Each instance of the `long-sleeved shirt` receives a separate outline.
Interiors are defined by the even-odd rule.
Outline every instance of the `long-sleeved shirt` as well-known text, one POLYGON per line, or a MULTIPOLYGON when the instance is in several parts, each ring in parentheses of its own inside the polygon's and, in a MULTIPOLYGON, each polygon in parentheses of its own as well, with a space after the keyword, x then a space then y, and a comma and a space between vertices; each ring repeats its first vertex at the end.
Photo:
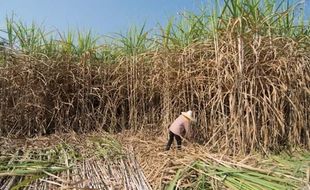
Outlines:
POLYGON ((170 125, 169 130, 173 133, 180 136, 184 137, 185 134, 188 137, 192 136, 191 135, 191 126, 190 120, 185 117, 186 116, 181 115, 170 125))

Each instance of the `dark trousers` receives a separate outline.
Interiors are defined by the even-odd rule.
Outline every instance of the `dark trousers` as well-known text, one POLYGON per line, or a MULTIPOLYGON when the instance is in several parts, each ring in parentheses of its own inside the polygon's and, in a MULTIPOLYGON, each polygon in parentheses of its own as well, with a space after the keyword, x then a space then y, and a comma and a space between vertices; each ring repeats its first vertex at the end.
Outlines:
POLYGON ((182 138, 178 135, 175 134, 170 131, 169 132, 169 138, 168 142, 166 146, 166 150, 169 150, 173 142, 174 138, 175 138, 177 143, 177 147, 180 151, 181 148, 182 138))

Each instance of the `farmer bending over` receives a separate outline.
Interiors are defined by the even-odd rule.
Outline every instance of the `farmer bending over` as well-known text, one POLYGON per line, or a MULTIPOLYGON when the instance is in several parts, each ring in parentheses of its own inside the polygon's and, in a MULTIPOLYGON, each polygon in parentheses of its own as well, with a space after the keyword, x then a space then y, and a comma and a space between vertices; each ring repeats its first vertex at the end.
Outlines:
POLYGON ((177 147, 179 150, 181 149, 182 137, 187 136, 185 137, 190 137, 191 135, 191 122, 195 122, 196 121, 192 116, 192 111, 190 110, 186 112, 181 112, 181 115, 173 122, 169 128, 169 138, 168 142, 166 146, 166 150, 169 150, 173 141, 174 137, 175 138, 177 143, 177 147))

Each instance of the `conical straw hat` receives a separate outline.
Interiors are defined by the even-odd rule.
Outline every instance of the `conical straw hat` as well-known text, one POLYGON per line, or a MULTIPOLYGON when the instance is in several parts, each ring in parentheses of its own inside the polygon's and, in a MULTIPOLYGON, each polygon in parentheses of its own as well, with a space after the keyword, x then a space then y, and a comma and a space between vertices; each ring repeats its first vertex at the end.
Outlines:
POLYGON ((197 119, 193 118, 192 113, 192 111, 190 110, 186 112, 181 112, 181 114, 190 120, 194 122, 196 122, 196 120, 197 119))

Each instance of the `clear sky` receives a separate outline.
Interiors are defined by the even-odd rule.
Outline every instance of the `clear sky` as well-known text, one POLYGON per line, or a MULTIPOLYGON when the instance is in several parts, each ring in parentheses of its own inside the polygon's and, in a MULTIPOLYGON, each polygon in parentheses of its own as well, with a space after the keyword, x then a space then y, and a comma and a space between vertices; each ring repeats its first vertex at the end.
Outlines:
POLYGON ((50 27, 61 31, 65 31, 69 28, 74 29, 78 28, 82 30, 92 29, 94 31, 100 34, 105 34, 115 32, 125 31, 129 26, 136 25, 142 25, 145 21, 148 28, 155 27, 157 22, 165 24, 170 16, 178 15, 176 14, 183 10, 188 10, 195 11, 199 6, 200 0, 0 0, 0 17, 1 29, 3 25, 6 15, 10 15, 14 12, 17 18, 28 23, 35 21, 35 23, 50 27))
MULTIPOLYGON (((197 0, 0 0, 0 28, 3 28, 6 15, 10 15, 15 12, 16 18, 30 24, 33 21, 38 24, 42 24, 50 29, 56 29, 62 32, 72 29, 88 30, 89 29, 98 34, 107 34, 115 32, 125 31, 129 26, 136 25, 142 25, 145 21, 148 28, 155 27, 158 22, 164 25, 171 16, 177 15, 177 13, 185 10, 196 11, 201 3, 207 1, 197 0)), ((307 5, 308 14, 309 12, 309 0, 304 0, 307 5)))

